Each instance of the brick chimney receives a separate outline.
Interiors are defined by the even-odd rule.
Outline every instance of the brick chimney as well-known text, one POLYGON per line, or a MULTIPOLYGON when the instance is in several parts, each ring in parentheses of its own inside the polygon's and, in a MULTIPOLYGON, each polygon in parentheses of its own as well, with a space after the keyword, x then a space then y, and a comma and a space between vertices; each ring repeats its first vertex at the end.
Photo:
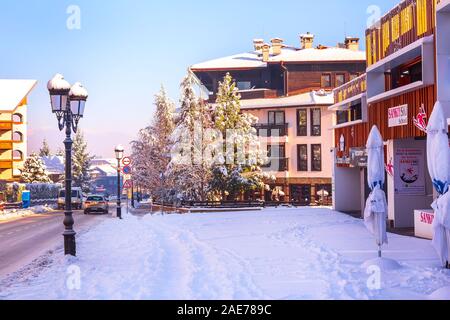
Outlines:
POLYGON ((350 50, 355 51, 359 51, 359 43, 360 39, 355 37, 346 37, 345 40, 345 47, 350 50))
POLYGON ((263 62, 268 62, 270 57, 270 45, 266 43, 264 45, 263 43, 262 50, 262 56, 263 62))
POLYGON ((256 51, 261 50, 263 45, 264 45, 264 40, 262 39, 255 39, 253 40, 254 50, 256 51))
POLYGON ((274 55, 280 55, 282 51, 283 43, 283 39, 279 38, 275 38, 271 39, 271 40, 273 52, 274 55))
POLYGON ((300 36, 301 48, 302 49, 308 49, 313 47, 314 39, 314 35, 307 32, 307 33, 300 36))

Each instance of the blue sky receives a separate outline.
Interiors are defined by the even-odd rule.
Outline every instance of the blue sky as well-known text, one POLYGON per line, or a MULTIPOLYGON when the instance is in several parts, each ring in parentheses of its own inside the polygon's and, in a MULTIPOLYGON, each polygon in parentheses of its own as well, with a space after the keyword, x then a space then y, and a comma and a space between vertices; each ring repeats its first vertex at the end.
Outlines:
POLYGON ((252 49, 252 39, 282 37, 287 44, 299 45, 299 35, 308 31, 316 35, 315 44, 333 45, 344 40, 344 35, 364 37, 364 32, 369 15, 366 10, 372 5, 378 6, 383 14, 396 5, 400 0, 337 0, 293 1, 289 0, 267 1, 261 0, 195 1, 93 0, 0 0, 0 78, 37 79, 39 84, 30 96, 29 123, 29 150, 37 150, 45 137, 53 149, 62 147, 63 135, 57 131, 56 121, 50 111, 46 81, 58 72, 64 74, 69 82, 81 81, 88 89, 90 94, 85 117, 80 124, 87 138, 91 152, 99 156, 110 157, 116 144, 126 144, 133 139, 138 129, 148 124, 152 120, 153 96, 163 83, 173 100, 178 101, 179 84, 189 65, 211 59, 252 49), (80 7, 81 30, 69 30, 66 23, 70 15, 66 11, 71 4, 80 7))

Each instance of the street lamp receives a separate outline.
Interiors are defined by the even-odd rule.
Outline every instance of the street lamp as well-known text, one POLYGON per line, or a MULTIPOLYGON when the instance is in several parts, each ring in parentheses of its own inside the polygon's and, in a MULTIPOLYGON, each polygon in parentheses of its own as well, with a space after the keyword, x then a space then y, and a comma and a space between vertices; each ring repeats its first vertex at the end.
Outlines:
POLYGON ((122 145, 118 145, 115 149, 116 158, 118 162, 117 171, 117 182, 118 186, 117 191, 117 217, 122 220, 121 207, 121 160, 123 159, 124 155, 124 148, 122 145))
POLYGON ((79 120, 83 117, 85 105, 88 97, 88 91, 78 82, 71 87, 61 74, 57 74, 48 82, 47 86, 50 96, 52 112, 56 115, 58 121, 59 131, 66 129, 65 149, 65 215, 64 222, 65 230, 63 234, 64 238, 64 243, 65 255, 69 255, 76 256, 76 246, 75 237, 76 233, 73 228, 74 222, 72 208, 72 146, 73 142, 71 136, 72 130, 75 134, 77 132, 79 120))

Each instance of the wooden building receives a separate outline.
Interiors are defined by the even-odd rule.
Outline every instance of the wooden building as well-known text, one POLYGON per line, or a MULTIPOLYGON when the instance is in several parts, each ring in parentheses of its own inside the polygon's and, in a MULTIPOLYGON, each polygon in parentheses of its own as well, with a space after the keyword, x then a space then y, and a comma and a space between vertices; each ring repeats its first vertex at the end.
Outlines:
POLYGON ((306 205, 318 203, 324 199, 317 194, 328 195, 331 200, 332 190, 332 171, 333 157, 330 151, 334 145, 333 132, 329 129, 332 124, 333 113, 327 109, 334 101, 332 90, 360 76, 366 69, 366 57, 364 52, 359 50, 359 38, 346 38, 344 43, 331 47, 320 45, 314 46, 314 35, 308 33, 300 36, 300 46, 288 46, 279 38, 272 39, 270 45, 259 39, 254 40, 252 51, 194 65, 190 68, 209 93, 209 101, 214 104, 219 83, 227 73, 230 73, 237 83, 242 99, 241 103, 242 111, 255 115, 259 120, 257 127, 260 136, 268 145, 269 155, 276 146, 279 152, 278 156, 272 156, 272 165, 270 169, 277 178, 276 182, 268 185, 264 197, 266 201, 275 200, 295 201, 306 205), (274 132, 280 133, 280 137, 273 139, 274 132))
MULTIPOLYGON (((438 98, 444 102, 450 101, 450 93, 442 88, 449 85, 450 73, 448 63, 450 56, 450 47, 447 43, 447 38, 440 48, 435 45, 449 33, 450 17, 446 14, 439 15, 440 10, 448 10, 442 1, 436 5, 435 0, 405 0, 390 11, 366 31, 367 59, 367 68, 365 76, 335 90, 335 104, 329 109, 336 112, 334 125, 335 137, 335 189, 349 187, 359 191, 359 197, 335 194, 334 205, 336 209, 352 211, 363 211, 367 189, 364 177, 365 173, 363 160, 360 168, 352 162, 356 152, 364 158, 365 144, 372 126, 377 125, 385 141, 386 148, 387 180, 386 190, 388 195, 389 209, 389 218, 393 226, 401 228, 414 226, 414 211, 429 209, 433 199, 433 189, 426 162, 426 120, 431 113, 438 98), (351 121, 344 125, 339 125, 340 112, 362 98, 367 106, 362 118, 351 121), (442 24, 437 27, 436 20, 442 24), (358 81, 366 83, 361 86, 358 81)), ((448 102, 444 107, 450 111, 448 102)))

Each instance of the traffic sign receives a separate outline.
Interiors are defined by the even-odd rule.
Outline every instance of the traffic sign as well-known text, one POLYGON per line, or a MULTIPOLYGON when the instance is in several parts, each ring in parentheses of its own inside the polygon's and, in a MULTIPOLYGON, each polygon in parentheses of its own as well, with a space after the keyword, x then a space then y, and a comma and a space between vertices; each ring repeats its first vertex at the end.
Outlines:
POLYGON ((127 165, 128 166, 123 167, 122 171, 124 175, 130 175, 132 173, 132 169, 131 166, 127 165))
POLYGON ((131 189, 132 187, 132 182, 131 180, 127 180, 124 182, 123 189, 131 189))
POLYGON ((132 161, 131 157, 124 157, 122 160, 122 164, 125 166, 130 166, 132 162, 132 161))

